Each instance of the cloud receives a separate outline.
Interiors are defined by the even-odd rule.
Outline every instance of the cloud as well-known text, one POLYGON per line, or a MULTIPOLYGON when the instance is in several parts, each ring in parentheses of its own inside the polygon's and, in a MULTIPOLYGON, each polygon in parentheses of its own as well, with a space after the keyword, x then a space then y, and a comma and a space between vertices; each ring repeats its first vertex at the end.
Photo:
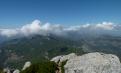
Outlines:
POLYGON ((0 35, 8 37, 16 36, 18 33, 19 32, 15 29, 2 29, 0 33, 0 35))
POLYGON ((81 25, 82 28, 84 28, 92 30, 113 30, 115 28, 116 24, 109 22, 101 22, 103 23, 93 24, 89 24, 81 25))
POLYGON ((40 33, 39 32, 41 28, 40 25, 41 24, 39 20, 36 20, 34 21, 30 24, 25 25, 19 30, 22 34, 27 35, 40 33))
POLYGON ((0 36, 12 37, 15 36, 27 36, 37 34, 44 35, 51 34, 49 33, 61 36, 66 35, 67 37, 67 35, 71 36, 68 34, 72 34, 76 35, 84 32, 99 31, 111 31, 112 33, 112 30, 117 30, 119 31, 121 27, 120 25, 117 25, 113 23, 109 22, 105 22, 97 24, 88 24, 80 25, 70 26, 66 27, 58 24, 53 24, 47 23, 43 24, 38 20, 34 20, 32 23, 28 24, 25 25, 20 28, 12 29, 0 29, 0 36))
POLYGON ((107 30, 111 30, 115 28, 115 25, 113 23, 109 22, 104 22, 101 24, 97 24, 95 27, 95 28, 107 30))

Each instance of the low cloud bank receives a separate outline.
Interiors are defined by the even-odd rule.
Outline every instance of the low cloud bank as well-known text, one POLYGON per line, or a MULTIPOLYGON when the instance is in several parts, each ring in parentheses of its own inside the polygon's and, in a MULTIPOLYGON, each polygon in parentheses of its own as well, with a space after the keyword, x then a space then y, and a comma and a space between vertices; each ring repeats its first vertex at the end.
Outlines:
POLYGON ((104 22, 97 24, 87 24, 81 25, 69 26, 67 27, 57 24, 54 25, 54 24, 47 23, 43 24, 38 20, 34 20, 32 23, 28 24, 25 25, 20 28, 12 29, 0 29, 0 36, 10 37, 19 36, 26 36, 38 34, 40 35, 44 35, 53 34, 61 36, 69 36, 67 35, 71 36, 69 34, 79 35, 80 34, 85 33, 89 34, 87 33, 91 34, 95 32, 96 33, 100 34, 105 33, 109 34, 120 35, 121 27, 121 25, 116 24, 109 22, 104 22))

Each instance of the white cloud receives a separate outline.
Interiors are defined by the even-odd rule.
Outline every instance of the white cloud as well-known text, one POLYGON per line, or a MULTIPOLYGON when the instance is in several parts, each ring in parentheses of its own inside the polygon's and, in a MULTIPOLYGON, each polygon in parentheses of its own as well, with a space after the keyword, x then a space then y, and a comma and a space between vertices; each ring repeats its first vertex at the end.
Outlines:
POLYGON ((107 30, 111 30, 114 29, 115 25, 113 23, 109 22, 104 22, 101 24, 97 24, 95 27, 95 28, 107 30))
POLYGON ((15 29, 2 29, 0 33, 0 35, 8 37, 16 36, 18 33, 19 32, 15 29))
POLYGON ((58 30, 62 30, 63 27, 62 26, 57 24, 56 25, 52 25, 49 23, 47 23, 41 26, 42 31, 43 30, 49 31, 58 30))
POLYGON ((100 30, 106 30, 104 31, 117 30, 118 28, 118 31, 121 27, 118 27, 120 26, 110 22, 105 22, 98 24, 87 24, 83 25, 69 26, 67 27, 57 24, 54 25, 49 23, 42 24, 39 20, 34 20, 32 23, 28 24, 25 25, 20 28, 14 29, 0 29, 0 36, 2 36, 11 37, 20 35, 23 36, 27 36, 35 34, 48 35, 46 34, 50 33, 58 35, 68 35, 68 33, 72 33, 76 35, 77 33, 81 33, 81 32, 83 33, 85 31, 89 31, 90 33, 90 30, 95 30, 93 31, 100 30))
POLYGON ((40 21, 38 20, 33 21, 31 24, 28 24, 22 27, 20 30, 24 35, 35 34, 39 33, 40 29, 40 21))
POLYGON ((90 24, 86 24, 81 26, 84 28, 86 28, 90 26, 90 24))

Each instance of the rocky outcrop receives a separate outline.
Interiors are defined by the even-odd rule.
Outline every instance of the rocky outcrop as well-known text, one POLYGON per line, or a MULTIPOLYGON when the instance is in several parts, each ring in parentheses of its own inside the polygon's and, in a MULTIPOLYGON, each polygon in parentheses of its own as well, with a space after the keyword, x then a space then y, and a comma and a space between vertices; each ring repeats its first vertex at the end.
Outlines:
POLYGON ((67 60, 72 59, 78 56, 74 53, 70 53, 72 54, 66 55, 57 56, 51 59, 51 61, 54 61, 55 63, 62 62, 67 60))
POLYGON ((10 73, 10 69, 8 68, 4 68, 3 71, 3 73, 10 73))
POLYGON ((19 73, 21 72, 17 69, 12 72, 14 73, 19 73))
POLYGON ((66 64, 64 65, 65 73, 121 73, 121 64, 118 57, 114 55, 110 54, 107 54, 95 52, 96 53, 89 53, 81 56, 77 56, 77 55, 73 53, 68 55, 58 56, 52 59, 51 61, 54 61, 59 64, 64 61, 67 60, 68 60, 66 64))
POLYGON ((29 61, 27 61, 24 65, 22 70, 26 70, 25 69, 31 66, 31 62, 29 61))

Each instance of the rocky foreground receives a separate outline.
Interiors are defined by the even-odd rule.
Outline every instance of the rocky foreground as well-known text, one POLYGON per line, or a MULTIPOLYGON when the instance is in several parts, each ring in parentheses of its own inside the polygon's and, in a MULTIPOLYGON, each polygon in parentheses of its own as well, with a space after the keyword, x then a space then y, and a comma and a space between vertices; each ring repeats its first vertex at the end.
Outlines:
POLYGON ((81 56, 76 55, 75 53, 72 53, 68 55, 63 55, 55 57, 52 59, 51 60, 51 61, 43 63, 32 65, 34 64, 30 64, 32 63, 28 61, 29 62, 26 62, 22 70, 21 71, 17 69, 16 68, 13 72, 9 72, 11 71, 8 69, 4 69, 3 72, 0 72, 1 73, 121 73, 121 64, 118 57, 114 55, 110 54, 106 54, 97 52, 93 53, 91 53, 85 54, 81 56))
MULTIPOLYGON (((66 64, 64 65, 65 73, 121 73, 121 64, 118 57, 114 55, 110 54, 105 54, 96 52, 94 53, 90 53, 80 56, 78 56, 74 53, 72 53, 68 55, 58 56, 53 58, 51 61, 53 61, 60 65, 62 62, 67 60, 66 64)), ((61 71, 58 71, 58 73, 61 73, 61 71)))

